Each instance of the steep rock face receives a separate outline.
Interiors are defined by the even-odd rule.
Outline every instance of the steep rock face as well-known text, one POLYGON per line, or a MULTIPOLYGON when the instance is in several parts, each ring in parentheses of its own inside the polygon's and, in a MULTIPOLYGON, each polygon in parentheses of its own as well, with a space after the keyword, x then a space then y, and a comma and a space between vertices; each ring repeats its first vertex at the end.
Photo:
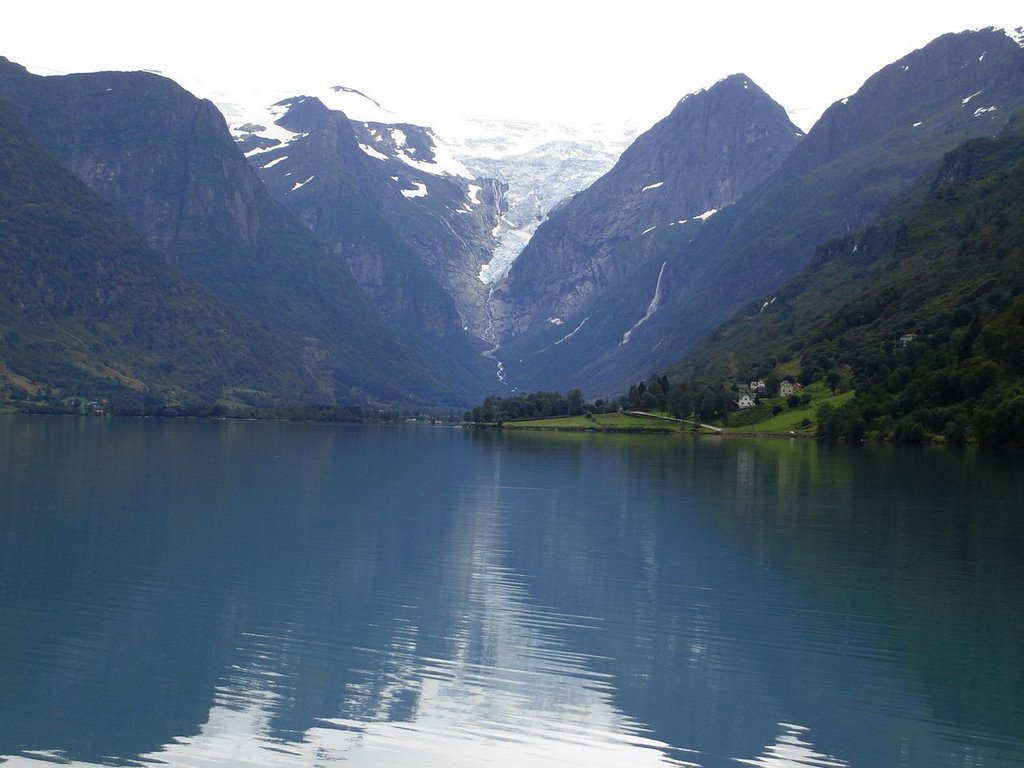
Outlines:
POLYGON ((777 168, 803 135, 789 120, 784 110, 743 74, 728 77, 708 89, 683 98, 670 115, 636 139, 609 172, 549 215, 518 259, 497 294, 503 304, 501 329, 514 337, 536 322, 556 321, 579 310, 596 292, 612 289, 631 278, 644 259, 641 249, 623 249, 624 244, 641 239, 658 227, 666 227, 725 208, 777 168))
POLYGON ((6 61, 0 62, 0 96, 7 97, 30 131, 91 187, 127 216, 161 254, 214 294, 291 341, 318 382, 324 399, 346 402, 373 400, 472 401, 472 379, 433 360, 389 325, 363 294, 344 261, 329 253, 314 236, 271 197, 235 145, 220 114, 211 103, 199 100, 169 80, 145 73, 103 73, 39 78, 6 61))
POLYGON ((359 144, 371 167, 367 180, 383 213, 393 222, 399 235, 428 267, 454 301, 463 325, 470 333, 489 342, 493 340, 486 303, 488 290, 480 278, 481 267, 490 260, 496 243, 495 233, 505 208, 505 185, 491 178, 476 178, 460 163, 442 155, 443 151, 432 131, 412 124, 385 125, 380 123, 354 122, 354 127, 359 144))
POLYGON ((441 337, 462 330, 454 304, 403 241, 375 203, 363 164, 366 157, 358 148, 351 124, 342 114, 329 111, 315 99, 300 99, 289 109, 286 123, 298 132, 297 138, 286 145, 252 155, 251 160, 271 194, 293 212, 297 218, 349 266, 360 285, 384 313, 401 324, 441 337))
POLYGON ((775 175, 736 206, 732 216, 714 224, 703 238, 678 246, 676 263, 687 267, 674 270, 675 285, 679 288, 665 305, 665 311, 643 330, 644 346, 656 345, 663 349, 686 349, 743 303, 771 301, 771 291, 804 267, 822 241, 867 227, 891 201, 934 172, 944 155, 969 138, 997 136, 1016 112, 1024 108, 1024 49, 1001 30, 990 29, 944 35, 875 73, 855 94, 832 105, 775 175))
POLYGON ((342 111, 328 108, 319 98, 301 95, 271 106, 272 128, 262 125, 236 126, 236 138, 272 194, 347 261, 360 282, 384 311, 403 326, 420 328, 438 337, 457 329, 482 339, 490 336, 486 305, 487 287, 479 280, 480 267, 488 261, 495 244, 494 232, 503 208, 503 186, 490 179, 475 179, 470 172, 449 157, 429 129, 406 123, 387 124, 349 119, 342 111), (354 241, 354 233, 371 232, 360 244, 354 241))
POLYGON ((1024 108, 1024 49, 999 29, 946 35, 883 69, 853 95, 833 105, 773 175, 728 208, 698 225, 660 226, 644 237, 619 245, 623 259, 643 262, 632 282, 592 294, 573 314, 562 317, 564 325, 544 332, 535 320, 527 333, 504 344, 500 354, 513 383, 527 389, 581 387, 591 393, 614 394, 680 358, 699 339, 746 302, 771 300, 773 288, 796 273, 811 257, 818 242, 867 226, 886 204, 932 170, 946 152, 971 137, 996 135, 1015 111, 1024 108), (565 339, 565 328, 577 330, 565 339))
POLYGON ((146 73, 97 73, 43 78, 30 75, 6 62, 0 72, 0 86, 35 135, 56 153, 75 174, 103 196, 111 200, 143 229, 152 245, 178 259, 194 258, 204 235, 192 224, 200 223, 216 232, 218 238, 252 248, 260 228, 259 183, 227 150, 220 114, 210 102, 202 101, 162 77, 146 73), (229 186, 234 194, 218 194, 229 186))

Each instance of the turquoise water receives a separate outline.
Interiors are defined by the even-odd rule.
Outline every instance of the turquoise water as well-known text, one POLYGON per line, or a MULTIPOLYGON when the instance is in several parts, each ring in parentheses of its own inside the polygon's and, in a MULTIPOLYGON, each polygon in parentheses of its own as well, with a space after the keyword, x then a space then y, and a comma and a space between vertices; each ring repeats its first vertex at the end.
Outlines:
POLYGON ((945 450, 705 438, 481 433, 444 428, 13 417, 0 419, 0 756, 10 765, 170 764, 188 766, 706 766, 996 767, 1024 765, 1024 474, 1020 457, 945 450))

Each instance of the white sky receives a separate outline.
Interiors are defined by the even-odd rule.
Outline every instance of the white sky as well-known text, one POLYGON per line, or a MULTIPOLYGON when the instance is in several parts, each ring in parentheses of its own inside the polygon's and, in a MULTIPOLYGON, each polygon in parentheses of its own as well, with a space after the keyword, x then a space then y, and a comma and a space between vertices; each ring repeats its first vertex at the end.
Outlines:
POLYGON ((204 98, 230 94, 243 103, 257 93, 282 97, 330 83, 361 89, 390 108, 431 126, 466 117, 545 119, 574 123, 631 121, 642 127, 667 114, 681 97, 736 72, 743 71, 785 107, 798 125, 806 130, 830 103, 855 91, 871 73, 943 33, 990 26, 1024 26, 1024 4, 1017 0, 863 0, 839 3, 832 0, 709 0, 701 3, 641 0, 520 0, 498 4, 479 0, 379 0, 277 3, 180 0, 158 3, 135 0, 35 0, 5 4, 0 17, 0 54, 41 74, 106 70, 156 69, 204 98))

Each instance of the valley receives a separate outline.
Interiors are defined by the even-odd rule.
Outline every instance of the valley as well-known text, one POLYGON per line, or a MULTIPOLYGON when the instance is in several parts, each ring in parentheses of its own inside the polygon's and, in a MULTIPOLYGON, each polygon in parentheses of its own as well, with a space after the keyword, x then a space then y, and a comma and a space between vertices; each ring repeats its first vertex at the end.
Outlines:
MULTIPOLYGON (((631 124, 585 126, 492 119, 426 127, 346 85, 331 85, 256 105, 198 99, 165 78, 141 72, 41 77, 5 61, 0 69, 0 96, 24 130, 140 234, 159 262, 243 325, 260 326, 283 369, 293 368, 304 383, 223 384, 221 390, 170 388, 133 352, 100 334, 86 362, 50 344, 51 354, 104 385, 48 380, 5 351, 5 399, 17 403, 45 391, 94 399, 93 394, 159 407, 240 406, 230 393, 259 392, 253 403, 463 409, 492 394, 580 389, 588 399, 619 397, 632 384, 668 370, 686 370, 692 350, 717 357, 710 333, 752 303, 769 306, 788 281, 800 278, 824 243, 871 227, 892 202, 931 176, 949 152, 971 139, 996 137, 1024 105, 1024 50, 1015 32, 987 29, 946 34, 878 71, 854 93, 834 103, 806 134, 750 76, 737 72, 682 98, 670 114, 646 130, 631 124)), ((22 333, 24 310, 11 310, 0 321, 8 338, 22 333)), ((731 357, 733 369, 757 367, 756 359, 731 357)), ((185 358, 166 364, 188 369, 185 358)))

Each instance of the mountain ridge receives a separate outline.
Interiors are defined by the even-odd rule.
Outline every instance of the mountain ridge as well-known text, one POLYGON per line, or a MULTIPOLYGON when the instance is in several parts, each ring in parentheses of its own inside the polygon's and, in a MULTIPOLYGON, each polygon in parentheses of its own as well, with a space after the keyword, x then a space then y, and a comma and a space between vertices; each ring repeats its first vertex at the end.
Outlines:
POLYGON ((628 264, 620 267, 612 256, 617 245, 650 232, 653 227, 667 226, 727 207, 746 189, 765 179, 803 134, 789 121, 786 112, 744 74, 726 77, 708 88, 683 97, 670 114, 638 138, 625 150, 613 169, 548 216, 510 270, 507 280, 497 289, 510 306, 504 314, 515 316, 509 327, 514 336, 526 324, 575 311, 597 285, 614 285, 633 270, 628 264), (552 286, 551 273, 559 274, 558 282, 552 286))
POLYGON ((404 339, 369 303, 344 263, 331 254, 272 198, 233 142, 221 115, 211 102, 198 99, 168 79, 146 73, 102 73, 42 78, 4 60, 0 65, 0 94, 9 98, 29 130, 79 176, 126 215, 164 258, 228 304, 288 338, 318 382, 325 402, 461 402, 469 393, 449 383, 426 354, 404 339))
MULTIPOLYGON (((535 329, 503 346, 502 352, 512 383, 526 390, 584 388, 592 395, 615 395, 639 377, 667 366, 744 303, 779 284, 810 258, 817 244, 838 234, 866 226, 886 202, 908 188, 950 149, 972 136, 995 134, 1024 100, 1024 50, 1001 31, 991 29, 946 35, 885 68, 854 95, 834 104, 773 174, 731 206, 700 225, 658 229, 623 247, 620 258, 641 264, 633 284, 594 295, 571 316, 562 317, 565 327, 578 329, 571 339, 560 339, 559 329, 535 329), (928 113, 888 115, 892 108, 875 88, 890 85, 909 63, 932 79, 926 99, 928 113), (842 148, 843 132, 859 130, 842 110, 879 113, 862 116, 861 122, 874 126, 872 135, 862 135, 849 150, 830 155, 821 148, 842 148), (964 99, 981 89, 999 108, 976 113, 964 99), (933 118, 939 127, 929 131, 918 130, 933 118), (660 299, 653 313, 649 311, 660 288, 660 299), (629 342, 621 343, 633 326, 629 342)), ((903 111, 910 108, 921 86, 897 83, 903 111)))

